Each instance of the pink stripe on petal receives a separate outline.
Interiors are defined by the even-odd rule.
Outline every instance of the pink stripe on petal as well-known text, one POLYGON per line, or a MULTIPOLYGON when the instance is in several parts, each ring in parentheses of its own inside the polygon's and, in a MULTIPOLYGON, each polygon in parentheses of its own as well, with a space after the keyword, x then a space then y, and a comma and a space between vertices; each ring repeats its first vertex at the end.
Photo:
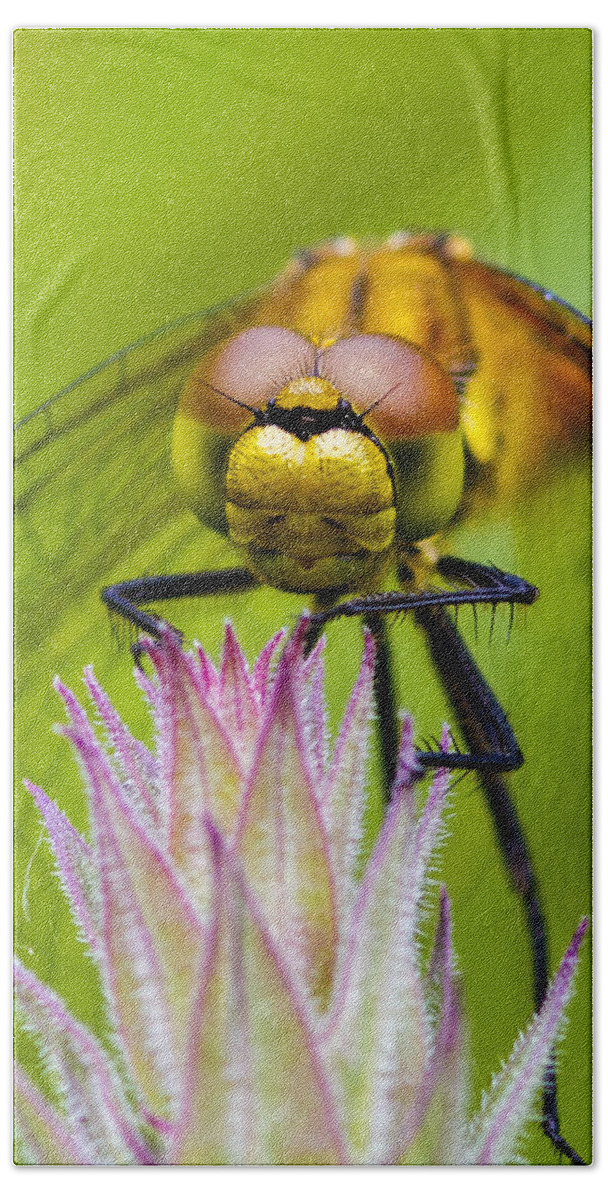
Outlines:
POLYGON ((91 728, 87 715, 85 711, 76 698, 72 691, 63 684, 59 677, 55 677, 53 682, 55 689, 61 698, 64 704, 72 724, 76 730, 83 734, 89 735, 91 728))
POLYGON ((356 956, 362 954, 361 945, 362 924, 365 918, 367 907, 371 904, 373 889, 382 873, 384 859, 396 834, 396 828, 402 816, 402 805, 390 803, 385 819, 367 864, 350 918, 345 949, 334 985, 331 1008, 324 1032, 324 1037, 328 1042, 338 1034, 338 1026, 343 1017, 345 1008, 349 1001, 349 994, 357 995, 357 986, 352 977, 357 967, 356 956))
MULTIPOLYGON (((323 633, 318 639, 310 652, 306 657, 302 656, 301 661, 301 671, 304 679, 311 679, 316 673, 322 663, 327 643, 326 637, 323 633)), ((305 621, 301 623, 305 634, 307 625, 305 621)), ((294 635, 294 640, 298 635, 298 630, 294 635)))
POLYGON ((414 799, 413 785, 419 777, 420 772, 413 739, 413 721, 409 713, 403 720, 396 771, 391 794, 391 801, 398 797, 405 796, 413 805, 414 799))
POLYGON ((71 1015, 58 995, 43 984, 16 959, 14 968, 15 992, 26 1026, 39 1040, 45 1062, 53 1078, 59 1081, 65 1110, 64 1121, 67 1129, 90 1160, 111 1163, 130 1161, 149 1162, 149 1152, 137 1132, 134 1115, 127 1104, 118 1075, 100 1045, 90 1032, 71 1015))
POLYGON ((205 699, 195 665, 182 650, 175 638, 167 638, 153 650, 153 661, 159 677, 159 749, 163 787, 167 795, 170 814, 170 851, 176 863, 203 904, 206 896, 207 846, 203 826, 203 817, 210 814, 225 832, 234 829, 238 815, 244 772, 228 732, 215 709, 205 699))
POLYGON ((545 1077, 546 1070, 557 1040, 566 1020, 565 1010, 572 991, 581 943, 589 925, 586 918, 580 924, 553 979, 542 1007, 525 1033, 520 1036, 508 1061, 493 1081, 489 1092, 483 1101, 481 1113, 472 1126, 471 1160, 480 1166, 517 1161, 517 1144, 526 1124, 534 1115, 534 1106, 545 1077))
POLYGON ((366 770, 373 711, 373 683, 375 656, 375 648, 372 636, 366 629, 364 635, 364 651, 359 675, 352 692, 337 740, 333 757, 325 782, 324 820, 329 832, 329 842, 339 899, 341 920, 345 919, 352 906, 356 887, 356 870, 361 847, 366 794, 366 770))
POLYGON ((224 719, 237 746, 250 749, 258 729, 259 713, 253 681, 250 677, 247 664, 230 622, 226 622, 220 676, 221 702, 224 719))
POLYGON ((220 682, 219 675, 214 663, 199 644, 195 644, 194 649, 194 660, 198 667, 200 683, 206 698, 213 708, 219 704, 220 688, 220 682))
POLYGON ((416 827, 415 848, 417 867, 417 885, 419 899, 422 896, 433 857, 441 845, 444 837, 446 802, 449 794, 450 782, 450 772, 446 769, 440 769, 434 774, 426 804, 416 827))
POLYGON ((103 942, 102 965, 121 1040, 149 1108, 162 1114, 178 1092, 186 1054, 185 1039, 197 969, 203 945, 203 930, 183 889, 155 841, 135 817, 90 729, 72 729, 70 733, 88 777, 94 833, 94 845, 101 885, 103 942))
POLYGON ((436 1034, 434 1051, 439 1059, 454 1046, 455 1042, 459 1041, 458 1028, 460 1021, 459 1005, 455 987, 450 905, 446 889, 442 884, 440 889, 439 906, 439 916, 429 968, 429 978, 437 981, 439 992, 439 1021, 436 1034))
POLYGON ((92 1165, 85 1149, 67 1130, 63 1116, 55 1107, 51 1105, 29 1077, 17 1064, 14 1069, 14 1112, 17 1147, 22 1147, 26 1157, 15 1160, 19 1166, 25 1163, 39 1165, 92 1165))
POLYGON ((154 714, 157 700, 157 687, 155 681, 146 674, 144 670, 134 668, 133 675, 136 684, 139 688, 144 696, 149 707, 154 714))
POLYGON ((190 1040, 192 1055, 184 1108, 170 1161, 189 1164, 320 1164, 344 1162, 344 1153, 327 1082, 304 1012, 258 909, 244 882, 235 858, 215 831, 212 835, 216 885, 216 921, 212 949, 202 984, 190 1040))
POLYGON ((463 1163, 468 1092, 467 1065, 461 1009, 454 971, 450 911, 446 889, 442 886, 440 890, 439 917, 427 977, 427 991, 433 990, 438 993, 438 1020, 417 1108, 417 1123, 399 1152, 398 1161, 412 1164, 419 1161, 416 1140, 420 1139, 422 1146, 422 1162, 440 1165, 463 1163))
POLYGON ((272 637, 261 652, 253 668, 253 681, 256 692, 262 705, 266 702, 270 681, 270 670, 273 658, 279 647, 287 635, 287 630, 281 630, 272 637))
POLYGON ((159 831, 166 825, 168 815, 162 807, 158 784, 158 769, 153 756, 129 731, 96 679, 91 668, 86 668, 84 677, 87 687, 113 746, 120 764, 123 784, 133 802, 135 811, 150 821, 153 829, 159 831))
POLYGON ((67 818, 43 790, 26 780, 25 784, 34 799, 44 821, 56 860, 62 886, 68 899, 76 922, 92 949, 98 948, 99 921, 100 920, 98 887, 91 849, 67 818))
POLYGON ((411 799, 402 793, 391 802, 384 825, 369 862, 353 913, 348 946, 334 995, 334 1007, 325 1035, 327 1055, 340 1086, 341 1103, 345 1109, 352 1161, 368 1163, 393 1163, 416 1126, 418 1103, 427 1066, 429 1032, 416 943, 418 904, 416 881, 415 831, 411 799))
POLYGON ((289 646, 279 665, 271 699, 268 705, 256 753, 244 795, 241 815, 236 836, 236 843, 247 873, 271 929, 305 986, 323 1003, 327 1001, 333 973, 336 936, 334 889, 326 836, 321 818, 319 800, 313 783, 314 773, 308 757, 292 680, 293 661, 289 646))
POLYGON ((315 782, 320 785, 326 771, 326 760, 328 735, 325 708, 324 675, 324 665, 323 654, 325 647, 325 638, 320 638, 307 658, 297 656, 294 660, 294 679, 299 674, 297 692, 309 760, 315 772, 315 782))

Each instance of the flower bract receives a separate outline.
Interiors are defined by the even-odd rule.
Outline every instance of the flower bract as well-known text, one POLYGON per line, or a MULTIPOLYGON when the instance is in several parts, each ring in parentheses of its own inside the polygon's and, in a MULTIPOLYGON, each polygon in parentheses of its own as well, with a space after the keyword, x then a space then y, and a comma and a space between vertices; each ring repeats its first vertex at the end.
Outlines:
POLYGON ((89 669, 85 680, 104 732, 102 741, 75 697, 58 682, 69 719, 63 731, 73 744, 87 788, 91 826, 86 840, 41 788, 28 784, 45 824, 74 920, 99 968, 111 1034, 104 1044, 70 1014, 61 998, 20 963, 15 966, 19 1018, 39 1042, 45 1090, 21 1068, 16 1069, 16 1116, 20 1162, 52 1164, 480 1164, 518 1161, 518 1143, 532 1116, 563 1021, 584 924, 579 928, 539 1012, 490 1086, 479 1113, 469 1112, 467 1042, 453 948, 448 895, 428 882, 444 829, 449 773, 437 771, 420 806, 415 787, 419 777, 409 721, 404 723, 398 770, 385 820, 367 862, 362 852, 366 794, 366 759, 373 723, 374 644, 367 634, 361 665, 335 745, 330 745, 324 699, 322 641, 306 657, 303 625, 290 640, 279 634, 266 646, 251 671, 229 625, 219 670, 203 650, 184 651, 172 630, 147 647, 154 678, 139 676, 157 729, 154 753, 132 736, 89 669), (422 954, 420 935, 430 897, 435 898, 436 924, 430 953, 422 954))

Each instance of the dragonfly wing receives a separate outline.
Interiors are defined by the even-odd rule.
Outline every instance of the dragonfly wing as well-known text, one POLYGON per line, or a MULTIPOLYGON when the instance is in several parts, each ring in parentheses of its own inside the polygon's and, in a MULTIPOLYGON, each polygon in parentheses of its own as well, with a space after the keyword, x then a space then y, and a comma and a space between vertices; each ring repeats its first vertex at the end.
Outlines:
POLYGON ((493 464, 493 478, 498 494, 508 498, 541 480, 553 461, 588 444, 591 413, 591 324, 567 304, 524 280, 471 259, 451 263, 469 319, 471 340, 477 356, 477 369, 466 390, 463 405, 463 426, 470 449, 478 462, 493 464))
POLYGON ((254 301, 248 297, 224 307, 182 320, 121 351, 52 398, 17 424, 15 431, 16 471, 15 495, 16 517, 17 618, 20 664, 41 645, 52 613, 54 621, 71 612, 104 583, 113 582, 132 560, 144 572, 168 569, 173 545, 195 522, 178 496, 172 473, 170 451, 172 420, 180 390, 194 362, 210 348, 248 320, 254 301))

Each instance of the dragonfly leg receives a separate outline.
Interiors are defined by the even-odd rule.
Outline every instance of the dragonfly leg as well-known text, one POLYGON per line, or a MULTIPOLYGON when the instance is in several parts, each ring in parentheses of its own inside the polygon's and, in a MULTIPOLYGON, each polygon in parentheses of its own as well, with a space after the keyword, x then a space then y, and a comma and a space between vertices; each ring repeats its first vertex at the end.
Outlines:
MULTIPOLYGON (((399 748, 399 723, 397 717, 397 700, 392 668, 391 646, 384 617, 379 613, 369 613, 366 624, 374 639, 375 649, 374 674, 374 694, 378 717, 381 764, 383 771, 385 805, 390 803, 392 783, 397 769, 397 759, 399 748)), ((339 592, 320 592, 314 596, 312 617, 305 636, 305 653, 309 654, 323 631, 325 620, 329 620, 339 592)))
MULTIPOLYGON (((391 648, 385 619, 381 613, 370 613, 365 622, 373 637, 375 645, 374 692, 378 717, 378 729, 383 777, 385 806, 389 803, 397 764, 399 744, 399 724, 397 714, 396 692, 394 684, 391 648)), ((314 598, 313 614, 305 639, 305 652, 309 654, 322 632, 325 621, 333 611, 332 607, 337 597, 335 592, 320 592, 314 598)))
MULTIPOLYGON (((386 746, 391 747, 391 736, 388 723, 395 708, 384 619, 391 614, 413 612, 417 621, 425 630, 439 674, 458 717, 469 746, 467 751, 417 751, 421 769, 444 767, 463 770, 491 768, 500 772, 517 769, 523 763, 523 756, 505 713, 471 657, 444 609, 466 605, 489 604, 493 609, 501 603, 530 605, 538 597, 537 589, 520 577, 486 566, 451 557, 440 559, 437 565, 438 573, 465 586, 439 591, 418 591, 388 592, 355 598, 314 612, 310 617, 312 640, 326 623, 339 617, 361 617, 377 638, 379 661, 377 677, 380 718, 384 709, 387 715, 386 746)), ((396 762, 396 750, 389 753, 389 759, 396 762)))
MULTIPOLYGON (((108 586, 102 590, 102 599, 110 611, 118 614, 137 629, 158 639, 167 623, 153 613, 144 611, 140 606, 173 599, 236 592, 250 589, 258 585, 256 577, 246 568, 230 567, 214 570, 181 574, 144 577, 108 586)), ((141 648, 138 642, 131 648, 137 663, 141 658, 141 648)))
MULTIPOLYGON (((540 1008, 548 989, 548 949, 546 924, 526 838, 503 774, 522 765, 524 759, 507 717, 475 663, 464 642, 447 613, 446 608, 485 603, 495 607, 500 603, 530 605, 538 597, 537 589, 523 579, 494 568, 448 556, 438 561, 437 570, 444 578, 465 586, 439 592, 393 592, 350 600, 313 615, 312 622, 324 622, 343 616, 360 616, 372 628, 388 614, 412 611, 425 633, 431 656, 464 735, 467 751, 417 751, 418 762, 423 770, 445 767, 477 771, 490 813, 508 878, 523 907, 531 953, 535 1009, 540 1008)), ((562 1137, 559 1126, 555 1065, 551 1062, 543 1092, 543 1130, 556 1149, 575 1165, 584 1162, 562 1137)), ((395 712, 392 689, 385 689, 385 710, 395 712)))
POLYGON ((372 613, 366 622, 373 636, 376 650, 374 672, 374 690, 378 720, 378 730, 380 743, 385 797, 388 804, 397 766, 399 743, 399 726, 397 712, 396 694, 393 676, 391 648, 385 619, 380 615, 372 613))
MULTIPOLYGON (((545 999, 549 981, 547 929, 530 853, 514 802, 501 772, 514 769, 524 760, 505 714, 474 662, 458 632, 443 609, 429 608, 416 612, 416 620, 424 629, 432 658, 456 715, 471 754, 481 763, 485 757, 488 765, 477 767, 481 785, 491 816, 507 875, 522 904, 527 927, 532 960, 534 1001, 537 1012, 545 999), (492 727, 496 730, 494 747, 487 736, 492 727), (496 761, 496 753, 505 755, 500 766, 496 761)), ((560 1134, 555 1064, 551 1061, 543 1090, 543 1130, 556 1149, 575 1165, 583 1165, 583 1161, 560 1134)), ((417 754, 421 764, 430 767, 444 764, 445 755, 417 754)))

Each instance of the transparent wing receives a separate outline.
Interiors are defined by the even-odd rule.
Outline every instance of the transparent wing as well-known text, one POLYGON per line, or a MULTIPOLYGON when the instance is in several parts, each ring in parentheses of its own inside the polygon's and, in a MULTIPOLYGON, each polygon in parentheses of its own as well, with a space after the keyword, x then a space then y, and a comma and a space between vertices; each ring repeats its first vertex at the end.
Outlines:
MULTIPOLYGON (((131 713, 139 737, 149 737, 145 711, 132 680, 128 630, 112 627, 99 590, 106 584, 140 575, 209 566, 232 553, 227 543, 204 530, 176 495, 169 455, 173 412, 184 379, 206 350, 247 322, 255 298, 243 298, 218 310, 193 316, 160 331, 113 356, 24 418, 15 428, 15 750, 15 814, 17 946, 39 971, 67 971, 66 986, 73 969, 82 980, 81 954, 72 948, 73 928, 41 840, 39 817, 21 779, 32 778, 58 801, 84 835, 87 831, 87 803, 65 739, 53 736, 53 726, 65 716, 51 683, 56 673, 84 699, 82 671, 89 662, 127 720, 131 713), (56 967, 67 944, 67 967, 56 967)), ((193 622, 192 632, 203 637, 200 619, 193 622)), ((97 995, 92 975, 87 986, 97 995)))
POLYGON ((211 311, 189 317, 159 331, 112 356, 21 420, 15 428, 16 594, 19 663, 40 648, 52 613, 54 623, 60 623, 61 615, 71 613, 105 583, 115 581, 132 560, 143 573, 161 569, 193 522, 176 493, 170 461, 170 443, 173 412, 181 387, 194 362, 212 346, 247 321, 255 302, 251 295, 211 311), (148 547, 148 562, 142 560, 142 547, 148 547))

